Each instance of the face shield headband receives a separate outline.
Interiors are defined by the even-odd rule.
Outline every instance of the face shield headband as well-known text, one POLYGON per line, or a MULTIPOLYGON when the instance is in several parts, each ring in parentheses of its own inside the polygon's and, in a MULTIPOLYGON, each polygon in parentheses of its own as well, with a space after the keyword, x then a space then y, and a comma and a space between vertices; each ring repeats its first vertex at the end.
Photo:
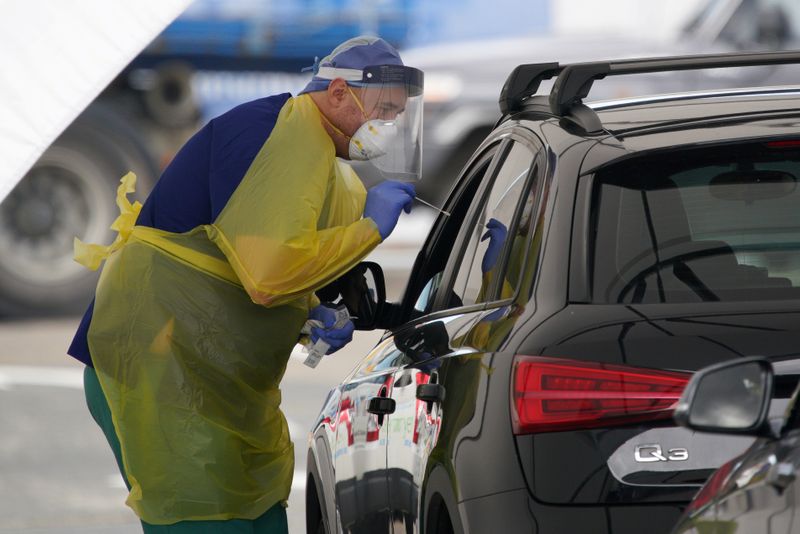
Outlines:
POLYGON ((421 96, 424 88, 424 73, 416 68, 400 65, 378 65, 365 67, 363 70, 347 68, 339 68, 327 66, 320 66, 314 78, 330 80, 341 78, 354 87, 384 86, 391 85, 406 87, 409 97, 421 96))

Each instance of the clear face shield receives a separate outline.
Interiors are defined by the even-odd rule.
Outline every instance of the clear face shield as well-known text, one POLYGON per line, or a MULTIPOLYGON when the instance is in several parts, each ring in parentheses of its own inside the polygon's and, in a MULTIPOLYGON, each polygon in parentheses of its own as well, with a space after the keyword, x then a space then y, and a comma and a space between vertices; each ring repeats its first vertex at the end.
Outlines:
POLYGON ((351 81, 348 87, 366 120, 350 139, 349 154, 351 160, 366 162, 378 171, 383 179, 406 181, 417 181, 421 179, 423 102, 423 74, 420 70, 410 67, 394 65, 383 65, 364 68, 361 81, 351 81))

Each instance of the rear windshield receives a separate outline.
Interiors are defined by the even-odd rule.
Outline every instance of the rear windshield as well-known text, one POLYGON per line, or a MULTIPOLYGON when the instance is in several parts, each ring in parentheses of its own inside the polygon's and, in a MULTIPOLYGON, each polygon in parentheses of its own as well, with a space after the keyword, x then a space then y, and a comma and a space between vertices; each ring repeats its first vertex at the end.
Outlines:
POLYGON ((639 303, 800 299, 800 143, 791 141, 773 142, 697 149, 632 160, 600 171, 593 196, 592 301, 600 303, 639 303))

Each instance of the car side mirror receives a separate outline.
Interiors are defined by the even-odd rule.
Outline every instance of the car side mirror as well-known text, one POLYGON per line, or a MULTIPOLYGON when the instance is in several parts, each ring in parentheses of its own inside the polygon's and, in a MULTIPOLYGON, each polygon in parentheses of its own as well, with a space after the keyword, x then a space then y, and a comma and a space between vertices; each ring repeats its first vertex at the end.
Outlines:
POLYGON ((686 387, 675 410, 674 419, 678 424, 697 431, 733 434, 762 435, 771 435, 768 420, 768 413, 773 391, 773 372, 771 364, 763 358, 747 358, 708 367, 696 373, 686 387))
POLYGON ((385 282, 383 271, 376 262, 361 262, 334 282, 316 292, 318 298, 324 302, 333 302, 337 304, 345 304, 352 317, 353 324, 357 330, 374 330, 377 326, 386 303, 385 282))
POLYGON ((361 262, 356 269, 363 269, 363 279, 364 285, 350 297, 351 301, 355 299, 357 303, 350 313, 356 317, 352 320, 357 330, 372 330, 376 328, 386 303, 385 277, 381 267, 375 262, 361 262))

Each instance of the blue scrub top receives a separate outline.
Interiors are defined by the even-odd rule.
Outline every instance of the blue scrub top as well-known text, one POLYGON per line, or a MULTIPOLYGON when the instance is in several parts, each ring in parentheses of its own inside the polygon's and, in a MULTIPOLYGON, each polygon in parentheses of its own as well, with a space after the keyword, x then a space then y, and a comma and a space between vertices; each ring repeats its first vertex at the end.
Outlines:
MULTIPOLYGON (((137 220, 137 224, 177 233, 186 232, 201 225, 212 223, 218 216, 241 181, 275 126, 279 112, 291 95, 286 93, 243 104, 210 121, 185 144, 164 171, 146 201, 137 220)), ((93 300, 82 319, 67 353, 85 364, 91 366, 87 335, 93 311, 93 300)))

